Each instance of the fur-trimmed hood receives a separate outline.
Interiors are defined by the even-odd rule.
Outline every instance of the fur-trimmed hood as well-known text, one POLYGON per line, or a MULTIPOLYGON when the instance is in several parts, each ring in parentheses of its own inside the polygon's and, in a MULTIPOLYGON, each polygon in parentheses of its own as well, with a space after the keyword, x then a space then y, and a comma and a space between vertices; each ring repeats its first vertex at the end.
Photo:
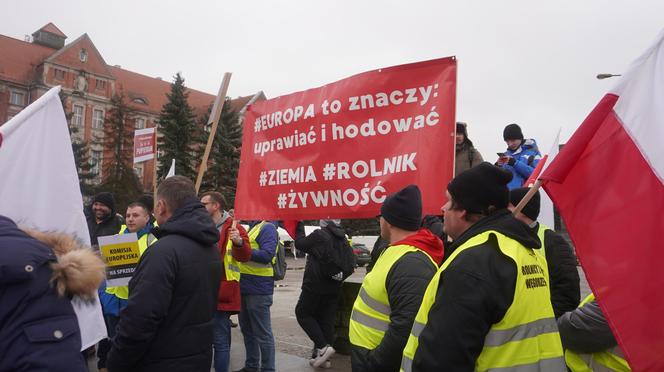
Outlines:
POLYGON ((51 249, 58 260, 49 264, 53 271, 52 281, 56 284, 57 292, 61 295, 78 295, 84 297, 90 297, 94 295, 105 276, 105 266, 101 258, 92 250, 83 246, 79 241, 72 236, 64 233, 47 232, 43 232, 32 229, 21 227, 23 231, 33 238, 43 243, 51 249))

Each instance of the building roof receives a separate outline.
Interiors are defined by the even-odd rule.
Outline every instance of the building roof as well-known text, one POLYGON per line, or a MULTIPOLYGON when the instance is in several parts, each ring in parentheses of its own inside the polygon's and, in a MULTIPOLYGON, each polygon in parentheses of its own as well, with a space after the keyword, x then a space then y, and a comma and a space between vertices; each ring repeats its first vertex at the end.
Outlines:
MULTIPOLYGON (((171 87, 171 83, 160 79, 151 77, 117 67, 111 66, 111 72, 116 78, 116 89, 122 90, 127 97, 130 104, 133 108, 149 111, 158 114, 163 106, 167 101, 166 93, 170 93, 171 87), (142 99, 146 104, 131 102, 135 99, 142 99)), ((214 101, 215 96, 210 94, 191 89, 186 89, 189 93, 188 102, 199 114, 206 111, 208 106, 214 101)))
POLYGON ((108 65, 105 61, 88 35, 85 33, 74 41, 66 45, 47 58, 46 61, 52 63, 57 64, 78 70, 82 70, 91 73, 111 78, 112 75, 108 65), (81 61, 80 53, 83 49, 87 54, 87 58, 85 62, 81 61))
POLYGON ((23 41, 6 36, 0 35, 0 74, 0 79, 3 80, 25 85, 32 83, 36 77, 36 67, 42 63, 48 56, 54 53, 53 49, 48 47, 23 41))
MULTIPOLYGON (((151 77, 107 64, 87 34, 84 34, 59 50, 36 44, 23 41, 6 36, 0 34, 0 80, 8 81, 23 85, 29 85, 37 80, 37 66, 45 62, 53 63, 99 75, 106 76, 116 81, 116 89, 124 92, 130 105, 138 110, 159 114, 163 106, 167 101, 166 95, 171 89, 171 82, 151 77), (79 53, 82 48, 88 52, 88 60, 84 63, 79 60, 79 53), (141 100, 146 103, 136 103, 141 100)), ((192 89, 187 89, 189 94, 188 101, 197 116, 207 112, 208 107, 213 103, 216 96, 211 94, 192 89)), ((238 113, 250 102, 255 95, 231 99, 231 108, 238 113)), ((51 22, 41 29, 50 32, 57 31, 64 36, 51 22)))
POLYGON ((67 38, 67 36, 51 22, 50 22, 44 26, 40 29, 37 31, 44 31, 65 38, 67 38))

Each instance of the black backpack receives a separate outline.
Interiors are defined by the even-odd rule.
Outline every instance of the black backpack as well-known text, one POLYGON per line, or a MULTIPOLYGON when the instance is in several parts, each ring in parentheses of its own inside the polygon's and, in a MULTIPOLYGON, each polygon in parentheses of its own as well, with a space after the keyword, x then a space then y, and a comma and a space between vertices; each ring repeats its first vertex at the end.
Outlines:
POLYGON ((331 234, 325 228, 320 229, 331 238, 334 248, 323 257, 320 258, 320 266, 322 276, 335 281, 343 281, 353 274, 356 264, 356 260, 351 246, 347 239, 339 239, 331 234))
POLYGON ((276 247, 275 256, 272 261, 273 273, 273 278, 276 282, 284 279, 286 274, 287 266, 285 255, 285 249, 280 239, 276 247))

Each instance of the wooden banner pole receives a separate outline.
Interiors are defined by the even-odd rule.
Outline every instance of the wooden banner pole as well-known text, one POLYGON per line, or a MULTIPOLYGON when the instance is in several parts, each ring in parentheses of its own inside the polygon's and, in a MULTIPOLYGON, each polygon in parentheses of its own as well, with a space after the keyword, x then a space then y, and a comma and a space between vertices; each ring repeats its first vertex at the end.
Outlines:
POLYGON ((513 214, 515 216, 520 212, 521 212, 526 205, 543 185, 544 185, 545 182, 540 179, 538 179, 528 191, 526 194, 514 209, 513 214))
POLYGON ((204 174, 207 169, 207 164, 211 150, 212 145, 217 129, 224 103, 231 77, 231 73, 225 73, 211 112, 210 118, 207 124, 212 126, 209 135, 205 150, 199 169, 195 185, 196 191, 198 194, 204 174))

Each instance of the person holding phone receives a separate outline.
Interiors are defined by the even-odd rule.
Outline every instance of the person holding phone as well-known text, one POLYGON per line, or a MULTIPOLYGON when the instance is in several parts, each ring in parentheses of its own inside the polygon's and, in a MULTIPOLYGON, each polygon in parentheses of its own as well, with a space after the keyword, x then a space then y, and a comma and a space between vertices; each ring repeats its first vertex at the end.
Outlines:
POLYGON ((524 139, 522 131, 519 125, 513 123, 508 125, 504 129, 503 136, 508 148, 504 153, 498 153, 499 157, 495 165, 511 172, 513 177, 507 186, 510 190, 521 187, 530 176, 536 167, 541 157, 535 139, 524 139))

